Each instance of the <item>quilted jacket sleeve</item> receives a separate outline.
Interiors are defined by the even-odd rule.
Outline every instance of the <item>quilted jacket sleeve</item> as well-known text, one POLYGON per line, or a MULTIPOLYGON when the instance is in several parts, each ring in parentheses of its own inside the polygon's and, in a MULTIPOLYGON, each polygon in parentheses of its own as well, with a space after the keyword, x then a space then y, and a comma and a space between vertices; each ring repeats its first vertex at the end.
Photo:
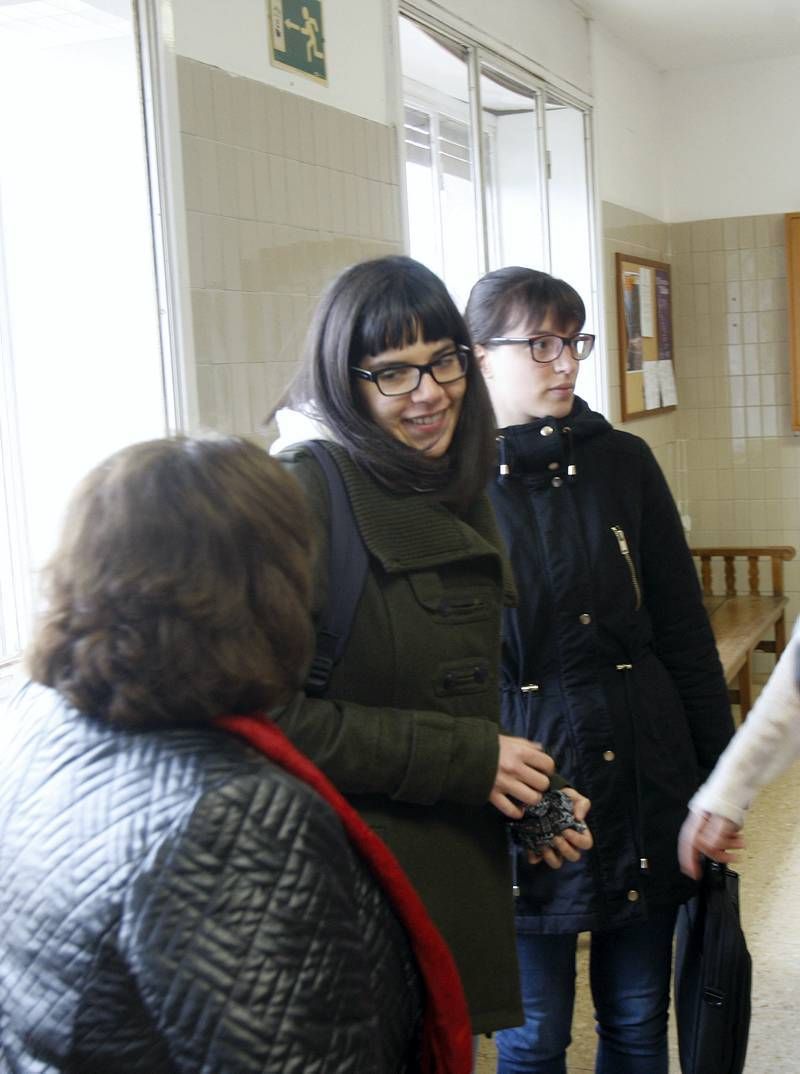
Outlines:
MULTIPOLYGON (((279 771, 270 779, 247 775, 206 793, 183 824, 163 839, 131 883, 125 896, 119 943, 155 1033, 163 1039, 179 1074, 371 1074, 391 1068, 381 1060, 380 987, 375 988, 372 961, 386 958, 387 937, 378 914, 359 915, 358 877, 366 875, 351 851, 337 817, 311 791, 279 771)), ((409 1033, 409 1011, 394 1011, 393 1018, 409 1033)), ((414 992, 406 987, 399 990, 406 1008, 414 992)), ((394 947, 392 965, 402 964, 394 947)))
MULTIPOLYGON (((299 749, 309 756, 344 794, 377 793, 402 801, 425 805, 441 801, 480 805, 487 801, 495 779, 499 753, 498 724, 489 719, 453 715, 421 706, 413 709, 361 704, 335 698, 310 698, 299 693, 289 706, 270 715, 299 749)), ((280 459, 305 489, 318 529, 318 549, 315 579, 315 606, 322 609, 329 593, 327 536, 329 525, 328 494, 316 463, 305 455, 292 460, 280 459)), ((413 670, 422 682, 430 669, 422 667, 413 670)))
POLYGON ((656 650, 678 688, 689 725, 701 773, 708 774, 733 733, 733 724, 727 690, 713 634, 703 603, 697 574, 674 500, 661 470, 649 447, 642 444, 645 455, 643 471, 642 562, 645 599, 652 618, 656 650))

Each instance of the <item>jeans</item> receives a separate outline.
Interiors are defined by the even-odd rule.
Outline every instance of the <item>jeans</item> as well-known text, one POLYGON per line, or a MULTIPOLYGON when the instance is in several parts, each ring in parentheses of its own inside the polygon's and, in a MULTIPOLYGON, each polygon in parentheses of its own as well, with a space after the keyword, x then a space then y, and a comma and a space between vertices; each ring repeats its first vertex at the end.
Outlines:
MULTIPOLYGON (((607 932, 591 933, 590 978, 598 1039, 595 1074, 668 1074, 667 1031, 675 908, 650 913, 648 921, 607 932)), ((498 1074, 566 1074, 566 1050, 570 1043, 575 993, 577 934, 517 934, 525 1025, 497 1032, 498 1074)))

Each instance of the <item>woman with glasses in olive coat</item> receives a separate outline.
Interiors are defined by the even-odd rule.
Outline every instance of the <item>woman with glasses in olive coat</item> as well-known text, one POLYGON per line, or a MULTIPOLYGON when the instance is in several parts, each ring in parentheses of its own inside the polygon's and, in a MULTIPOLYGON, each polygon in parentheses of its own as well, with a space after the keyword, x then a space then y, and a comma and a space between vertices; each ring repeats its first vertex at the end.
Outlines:
POLYGON ((497 471, 489 492, 509 551, 519 595, 518 606, 505 612, 502 717, 505 732, 542 743, 562 774, 592 799, 593 852, 556 873, 515 858, 517 929, 525 1018, 524 1026, 497 1034, 501 1074, 563 1074, 573 1011, 577 933, 591 931, 591 982, 599 1038, 597 1074, 666 1074, 666 1035, 673 930, 677 906, 692 892, 679 870, 674 845, 690 797, 725 745, 732 731, 727 691, 690 554, 673 499, 652 452, 641 438, 616 430, 574 393, 580 363, 592 353, 594 336, 584 332, 585 310, 581 298, 569 284, 534 270, 514 266, 489 273, 473 289, 465 313, 499 425, 497 471))
MULTIPOLYGON (((303 362, 278 419, 281 430, 294 426, 273 448, 305 489, 319 526, 315 602, 317 616, 336 595, 336 579, 327 578, 330 532, 336 525, 320 464, 298 440, 323 439, 341 473, 369 559, 366 580, 344 653, 321 698, 301 694, 275 719, 292 740, 311 756, 398 856, 453 952, 463 981, 475 1035, 521 1022, 505 820, 522 814, 518 803, 537 803, 553 771, 552 761, 530 742, 499 732, 500 619, 503 605, 514 599, 514 589, 485 489, 493 455, 492 411, 463 320, 441 281, 420 264, 406 257, 389 257, 355 265, 335 279, 318 305, 310 330, 303 362)), ((576 858, 591 838, 573 831, 549 852, 550 864, 576 858)), ((575 808, 582 816, 589 804, 581 798, 575 808)))

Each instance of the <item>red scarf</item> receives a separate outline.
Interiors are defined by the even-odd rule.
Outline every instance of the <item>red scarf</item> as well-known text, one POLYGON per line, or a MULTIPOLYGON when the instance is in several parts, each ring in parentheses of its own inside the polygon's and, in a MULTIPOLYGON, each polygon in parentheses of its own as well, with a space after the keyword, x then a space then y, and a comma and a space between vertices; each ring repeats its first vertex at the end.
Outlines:
POLYGON ((313 788, 337 813, 351 842, 382 887, 395 913, 406 929, 426 992, 421 1048, 421 1074, 470 1074, 472 1067, 472 1036, 469 1016, 460 978, 450 951, 393 853, 367 825, 318 768, 294 747, 278 727, 263 718, 255 716, 227 716, 215 721, 219 726, 242 737, 254 748, 294 776, 313 788))

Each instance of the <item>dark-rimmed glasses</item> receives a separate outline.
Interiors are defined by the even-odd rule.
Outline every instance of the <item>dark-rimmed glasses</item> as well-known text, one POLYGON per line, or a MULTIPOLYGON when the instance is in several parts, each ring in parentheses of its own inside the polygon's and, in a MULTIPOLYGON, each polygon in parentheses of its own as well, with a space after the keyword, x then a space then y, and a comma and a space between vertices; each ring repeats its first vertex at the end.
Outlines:
POLYGON ((466 375, 468 362, 471 351, 466 345, 460 345, 440 355, 428 363, 423 365, 400 363, 372 372, 358 367, 351 367, 351 371, 355 376, 373 383, 384 396, 395 396, 413 393, 419 386, 424 374, 429 374, 437 384, 446 385, 462 379, 466 375))
POLYGON ((543 364, 548 364, 556 360, 561 354, 564 348, 568 346, 575 360, 580 361, 588 357, 592 352, 596 338, 595 334, 581 333, 571 337, 564 337, 551 333, 544 333, 530 337, 505 337, 493 338, 488 341, 488 346, 494 346, 514 344, 528 344, 533 361, 543 364))

